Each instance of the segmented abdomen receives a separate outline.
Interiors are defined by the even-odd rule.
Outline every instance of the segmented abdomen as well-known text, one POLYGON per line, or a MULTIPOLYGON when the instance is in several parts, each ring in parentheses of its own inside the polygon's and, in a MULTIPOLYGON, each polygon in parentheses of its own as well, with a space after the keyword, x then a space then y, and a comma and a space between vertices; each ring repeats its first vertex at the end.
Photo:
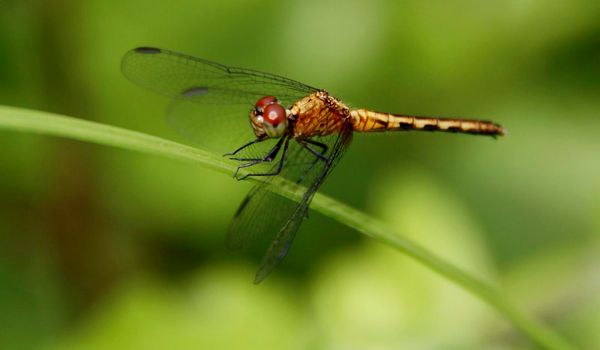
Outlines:
POLYGON ((353 130, 359 132, 367 132, 397 130, 413 130, 436 131, 497 136, 501 136, 505 134, 504 129, 498 124, 488 121, 468 119, 428 117, 398 115, 377 112, 362 109, 350 110, 353 126, 353 130))

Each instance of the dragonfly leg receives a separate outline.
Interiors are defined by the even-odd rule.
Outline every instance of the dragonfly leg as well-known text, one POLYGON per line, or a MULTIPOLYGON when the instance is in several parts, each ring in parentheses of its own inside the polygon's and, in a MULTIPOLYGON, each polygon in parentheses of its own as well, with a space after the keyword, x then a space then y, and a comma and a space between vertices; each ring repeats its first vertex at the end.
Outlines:
POLYGON ((317 146, 323 150, 319 153, 322 155, 323 155, 327 152, 328 148, 329 147, 325 144, 311 139, 305 139, 303 140, 306 144, 307 143, 317 146))
POLYGON ((252 141, 251 141, 232 152, 224 154, 223 156, 232 156, 236 154, 242 150, 252 145, 263 141, 267 139, 268 138, 258 138, 252 141))
POLYGON ((284 140, 283 136, 267 154, 267 155, 261 158, 229 158, 229 159, 242 161, 243 162, 250 162, 248 163, 239 165, 234 174, 233 175, 237 180, 237 175, 241 168, 246 168, 254 165, 260 163, 271 162, 277 157, 277 153, 279 153, 279 148, 280 150, 284 140))
POLYGON ((301 143, 304 148, 308 150, 311 154, 315 155, 315 158, 311 165, 305 170, 303 174, 295 183, 301 183, 304 179, 308 173, 309 173, 319 160, 324 161, 322 162, 326 163, 330 160, 324 156, 328 149, 328 147, 326 144, 316 141, 308 139, 304 139, 301 143), (308 145, 311 144, 321 148, 321 152, 317 152, 308 145))
POLYGON ((325 162, 329 160, 328 158, 324 156, 328 149, 327 145, 320 142, 308 139, 306 139, 301 142, 304 148, 305 148, 319 159, 325 162), (311 144, 317 146, 321 148, 321 152, 317 152, 308 145, 311 144))
MULTIPOLYGON (((282 170, 288 148, 289 142, 289 138, 285 138, 285 142, 283 146, 283 149, 281 157, 276 170, 270 173, 261 173, 247 174, 239 178, 235 178, 239 180, 243 180, 251 176, 275 176, 279 174, 282 170)), ((279 143, 276 146, 277 149, 274 155, 272 156, 273 150, 269 153, 268 157, 272 155, 271 159, 266 161, 272 161, 275 157, 279 149, 284 138, 283 137, 279 143)), ((250 166, 260 162, 255 163, 250 163, 244 164, 239 166, 236 172, 236 176, 240 168, 250 166)))
POLYGON ((247 177, 247 175, 241 178, 238 178, 237 175, 241 168, 249 167, 260 163, 273 161, 276 157, 283 143, 285 138, 281 138, 277 143, 267 154, 267 155, 262 158, 249 159, 243 158, 232 158, 230 159, 245 161, 249 161, 249 163, 242 164, 238 166, 234 174, 234 178, 240 180, 247 177))

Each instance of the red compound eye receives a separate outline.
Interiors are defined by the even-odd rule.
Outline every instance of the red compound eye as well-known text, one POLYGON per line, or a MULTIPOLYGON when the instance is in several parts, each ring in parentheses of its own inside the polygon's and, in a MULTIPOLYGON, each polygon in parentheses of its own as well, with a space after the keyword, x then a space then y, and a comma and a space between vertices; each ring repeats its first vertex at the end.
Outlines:
POLYGON ((276 97, 272 96, 264 96, 256 102, 255 107, 259 109, 263 109, 267 106, 271 104, 276 103, 277 101, 276 97))
POLYGON ((268 105, 264 108, 263 117, 264 121, 274 126, 278 125, 286 120, 286 112, 284 108, 280 104, 276 103, 272 103, 268 105))

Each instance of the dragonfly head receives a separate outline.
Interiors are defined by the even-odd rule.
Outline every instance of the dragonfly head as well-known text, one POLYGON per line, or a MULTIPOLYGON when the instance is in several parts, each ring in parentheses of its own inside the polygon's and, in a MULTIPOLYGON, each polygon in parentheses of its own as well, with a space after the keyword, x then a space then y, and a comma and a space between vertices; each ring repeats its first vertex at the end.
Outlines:
POLYGON ((283 136, 287 130, 289 110, 286 110, 277 100, 275 96, 264 96, 256 102, 255 107, 250 113, 250 121, 253 128, 254 132, 258 138, 278 138, 283 136))

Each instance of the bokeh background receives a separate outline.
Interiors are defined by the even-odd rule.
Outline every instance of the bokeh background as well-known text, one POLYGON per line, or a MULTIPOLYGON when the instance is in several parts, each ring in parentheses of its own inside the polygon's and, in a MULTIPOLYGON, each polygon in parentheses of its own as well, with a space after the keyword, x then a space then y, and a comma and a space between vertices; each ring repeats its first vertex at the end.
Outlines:
MULTIPOLYGON (((120 59, 127 50, 141 45, 166 48, 229 64, 277 73, 326 89, 350 104, 399 113, 487 118, 502 123, 509 131, 508 137, 498 140, 470 136, 421 133, 359 135, 321 191, 367 212, 441 256, 505 290, 513 302, 584 349, 600 349, 600 4, 597 0, 423 1, 414 0, 192 1, 151 2, 138 0, 37 1, 0 0, 0 103, 54 112, 132 129, 184 142, 164 121, 168 100, 132 85, 119 72, 120 59)), ((97 145, 0 130, 0 349, 398 349, 534 349, 522 336, 490 307, 410 259, 314 212, 305 222, 285 263, 260 286, 251 284, 263 250, 233 256, 224 249, 224 231, 249 185, 197 166, 97 145)))

